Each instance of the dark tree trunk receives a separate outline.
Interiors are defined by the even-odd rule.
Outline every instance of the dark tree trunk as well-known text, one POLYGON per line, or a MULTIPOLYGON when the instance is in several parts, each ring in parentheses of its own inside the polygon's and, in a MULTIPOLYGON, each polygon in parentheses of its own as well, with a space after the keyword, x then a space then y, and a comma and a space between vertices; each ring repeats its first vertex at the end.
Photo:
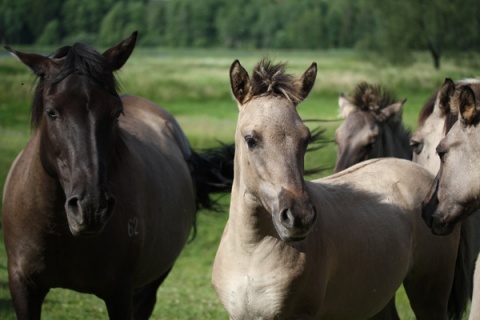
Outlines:
POLYGON ((429 43, 428 48, 431 54, 434 64, 435 69, 438 70, 440 69, 440 53, 436 50, 435 49, 431 43, 430 45, 429 43))

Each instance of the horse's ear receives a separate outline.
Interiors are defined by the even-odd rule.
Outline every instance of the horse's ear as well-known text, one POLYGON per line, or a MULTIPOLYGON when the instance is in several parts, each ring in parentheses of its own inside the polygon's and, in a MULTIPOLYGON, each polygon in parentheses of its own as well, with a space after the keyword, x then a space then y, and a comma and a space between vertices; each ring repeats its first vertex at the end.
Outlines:
POLYGON ((303 100, 307 97, 314 85, 316 79, 317 71, 317 65, 314 61, 311 65, 305 72, 298 80, 297 83, 297 87, 300 98, 303 100))
POLYGON ((44 56, 38 54, 21 52, 15 50, 8 46, 5 46, 5 49, 14 57, 30 68, 36 76, 43 77, 49 74, 56 70, 57 64, 54 60, 44 56))
POLYGON ((130 56, 135 46, 138 33, 139 32, 135 31, 127 38, 122 41, 116 45, 106 50, 103 54, 113 71, 115 71, 119 69, 123 66, 130 56))
POLYGON ((453 80, 449 78, 446 78, 443 84, 440 88, 437 96, 437 100, 435 106, 440 111, 442 115, 445 115, 451 112, 451 105, 450 101, 454 94, 455 90, 455 84, 453 80))
POLYGON ((230 81, 232 94, 240 105, 244 103, 250 90, 250 79, 248 74, 246 70, 242 66, 239 61, 240 60, 235 60, 232 64, 230 70, 230 81))
POLYGON ((463 124, 468 125, 473 123, 478 120, 478 111, 476 108, 476 100, 475 95, 472 89, 468 86, 464 86, 460 88, 460 92, 458 97, 458 101, 459 115, 463 124))
POLYGON ((345 118, 354 110, 358 108, 352 103, 348 99, 344 94, 345 93, 340 93, 339 95, 338 104, 340 111, 340 116, 344 118, 345 118))
POLYGON ((385 120, 400 113, 404 104, 405 103, 407 99, 405 97, 404 99, 400 101, 389 105, 385 107, 380 110, 381 117, 384 121, 385 120))

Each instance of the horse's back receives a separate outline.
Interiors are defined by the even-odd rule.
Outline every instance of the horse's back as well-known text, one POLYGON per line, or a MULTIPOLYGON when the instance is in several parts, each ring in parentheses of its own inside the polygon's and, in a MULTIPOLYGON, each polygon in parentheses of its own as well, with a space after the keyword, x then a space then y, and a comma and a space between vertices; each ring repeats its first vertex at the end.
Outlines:
POLYGON ((412 230, 420 221, 420 215, 421 203, 433 180, 432 174, 410 161, 396 158, 380 158, 362 162, 331 176, 313 181, 309 185, 316 197, 321 196, 317 200, 320 205, 330 204, 326 212, 333 219, 348 221, 354 219, 364 219, 366 223, 373 224, 378 223, 379 229, 382 224, 386 224, 384 229, 393 228, 392 223, 397 224, 396 229, 404 224, 406 234, 412 234, 412 230))
MULTIPOLYGON (((129 117, 133 117, 142 122, 153 130, 158 132, 161 128, 159 124, 166 127, 171 135, 175 140, 180 150, 186 159, 190 156, 191 152, 188 141, 185 135, 174 117, 164 109, 147 99, 135 96, 127 95, 121 97, 124 107, 124 113, 128 113, 129 117)), ((138 128, 133 128, 130 130, 138 130, 138 128)))
MULTIPOLYGON (((387 279, 394 285, 403 282, 411 292, 422 292, 428 287, 435 288, 435 294, 441 295, 440 301, 447 302, 450 288, 453 281, 453 272, 459 238, 459 229, 450 237, 439 237, 432 234, 421 218, 421 204, 433 180, 433 176, 426 170, 410 161, 393 158, 382 158, 360 163, 339 173, 323 179, 311 182, 311 188, 327 190, 318 201, 330 203, 324 212, 330 221, 326 222, 326 230, 331 229, 332 246, 340 247, 344 254, 337 258, 364 264, 364 270, 369 270, 368 264, 377 261, 373 264, 383 270, 378 273, 367 272, 366 279, 375 274, 375 279, 368 280, 373 285, 377 279, 387 279), (395 272, 381 276, 381 272, 388 270, 395 272), (355 244, 354 250, 348 243, 355 244), (338 230, 342 230, 341 235, 337 235, 338 230), (377 259, 383 259, 380 264, 377 259)), ((348 266, 344 265, 338 269, 347 268, 344 272, 348 272, 348 266)), ((363 268, 356 267, 357 273, 363 268)), ((357 283, 358 288, 362 285, 357 283)))
POLYGON ((339 184, 348 184, 366 192, 385 194, 388 196, 395 196, 399 201, 403 198, 405 206, 412 205, 417 206, 419 201, 423 201, 423 196, 429 189, 433 180, 433 176, 426 170, 418 165, 407 160, 396 158, 379 158, 362 162, 341 172, 317 181, 321 182, 339 184))
POLYGON ((401 214, 409 223, 413 240, 417 246, 421 243, 427 243, 431 245, 448 242, 454 243, 451 238, 434 236, 421 218, 421 205, 433 182, 433 175, 426 169, 410 161, 396 158, 379 158, 360 163, 337 174, 315 181, 321 185, 340 187, 343 193, 357 194, 357 201, 345 206, 355 211, 358 206, 365 205, 372 207, 369 213, 373 219, 379 215, 384 215, 386 211, 374 210, 375 206, 381 207, 386 205, 390 208, 389 212, 396 212, 401 214))

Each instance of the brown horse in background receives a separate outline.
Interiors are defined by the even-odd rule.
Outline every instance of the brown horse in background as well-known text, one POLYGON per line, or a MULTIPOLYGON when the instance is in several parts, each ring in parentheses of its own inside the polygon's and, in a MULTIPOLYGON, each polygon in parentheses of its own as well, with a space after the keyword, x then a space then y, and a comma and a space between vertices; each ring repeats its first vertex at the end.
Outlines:
POLYGON ((434 178, 424 169, 410 161, 390 158, 369 160, 326 178, 312 181, 304 181, 304 157, 310 133, 297 112, 297 105, 305 99, 314 85, 317 69, 314 63, 298 78, 285 73, 284 64, 275 65, 264 59, 254 69, 251 78, 238 61, 233 62, 230 71, 231 88, 239 109, 235 140, 234 175, 229 216, 215 259, 212 276, 212 282, 220 300, 233 319, 399 319, 395 307, 395 292, 403 283, 417 319, 447 319, 451 316, 459 318, 464 312, 468 296, 451 294, 452 285, 469 287, 468 277, 454 278, 456 260, 462 261, 459 227, 448 237, 434 237, 421 219, 421 203, 434 178))
POLYGON ((402 124, 402 108, 406 100, 397 100, 391 92, 378 85, 361 82, 356 87, 351 97, 347 97, 341 93, 339 97, 339 105, 340 113, 344 120, 342 124, 336 129, 335 140, 338 148, 335 172, 341 171, 355 164, 368 159, 387 157, 393 157, 411 160, 412 152, 409 143, 410 133, 402 124))
POLYGON ((77 44, 59 49, 52 58, 30 53, 22 53, 6 47, 8 51, 31 69, 39 78, 32 107, 32 137, 11 167, 4 187, 2 220, 8 263, 9 286, 18 319, 40 319, 43 301, 50 288, 66 288, 85 293, 91 293, 104 300, 111 319, 147 319, 153 311, 157 289, 166 277, 187 241, 194 225, 198 205, 212 206, 209 196, 210 191, 229 191, 228 179, 223 181, 218 166, 208 167, 209 160, 192 151, 184 134, 175 119, 166 111, 148 100, 133 96, 119 96, 113 72, 122 67, 134 49, 137 32, 102 54, 85 45, 77 44))

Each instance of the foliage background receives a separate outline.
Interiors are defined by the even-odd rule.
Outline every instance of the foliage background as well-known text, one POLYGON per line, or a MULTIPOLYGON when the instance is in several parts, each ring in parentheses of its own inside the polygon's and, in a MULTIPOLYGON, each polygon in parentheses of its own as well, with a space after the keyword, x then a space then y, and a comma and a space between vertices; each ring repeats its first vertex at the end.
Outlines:
POLYGON ((363 0, 162 0, 0 0, 0 43, 52 45, 68 44, 77 41, 98 45, 109 45, 135 29, 141 32, 139 46, 257 48, 311 49, 353 48, 377 60, 381 58, 395 63, 408 64, 414 62, 413 50, 425 50, 429 52, 435 67, 440 68, 441 57, 455 56, 474 61, 480 48, 480 2, 476 0, 405 0, 401 1, 363 0))

